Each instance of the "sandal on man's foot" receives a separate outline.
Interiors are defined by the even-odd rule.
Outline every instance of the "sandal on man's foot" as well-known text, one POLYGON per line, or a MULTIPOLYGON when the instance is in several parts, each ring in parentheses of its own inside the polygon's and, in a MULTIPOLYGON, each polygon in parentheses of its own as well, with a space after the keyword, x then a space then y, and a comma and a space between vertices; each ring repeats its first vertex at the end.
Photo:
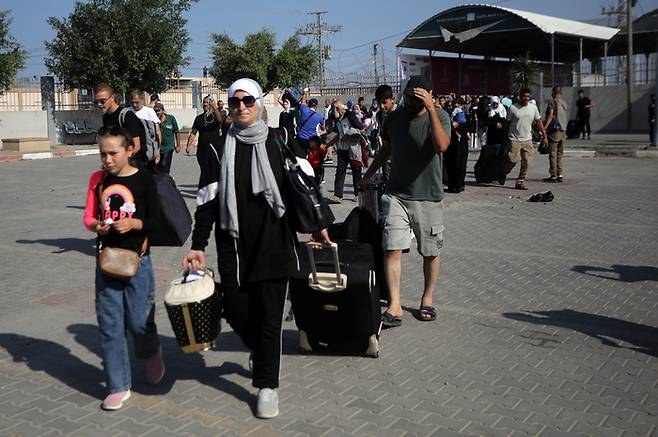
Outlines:
POLYGON ((401 317, 394 316, 387 311, 385 311, 381 316, 382 325, 388 327, 397 327, 401 326, 402 322, 402 321, 401 317))
POLYGON ((437 313, 435 308, 431 306, 421 306, 419 310, 419 314, 418 319, 421 321, 432 321, 436 320, 437 313))

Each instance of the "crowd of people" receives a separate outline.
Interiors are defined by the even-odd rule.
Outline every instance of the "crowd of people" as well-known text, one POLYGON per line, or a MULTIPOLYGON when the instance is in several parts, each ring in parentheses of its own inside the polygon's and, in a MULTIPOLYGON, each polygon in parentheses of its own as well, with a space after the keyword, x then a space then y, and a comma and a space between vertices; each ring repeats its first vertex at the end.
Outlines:
MULTIPOLYGON (((208 95, 203 100, 203 112, 195 118, 185 149, 188 154, 195 147, 200 173, 191 249, 182 259, 183 268, 193 271, 206 269, 205 251, 214 226, 224 305, 223 315, 251 351, 252 383, 258 389, 256 415, 262 418, 277 417, 283 311, 290 278, 298 269, 297 237, 285 212, 295 207, 283 193, 284 163, 280 148, 282 140, 297 156, 308 161, 318 188, 324 183, 324 166, 334 161, 336 168, 333 193, 325 200, 336 205, 344 201, 346 173, 351 169, 354 194, 369 187, 378 171, 382 170, 382 246, 385 279, 390 293, 387 307, 380 316, 383 326, 398 327, 404 322, 400 296, 402 253, 410 249, 413 236, 423 261, 424 285, 417 316, 422 321, 433 321, 438 316, 432 295, 439 276, 444 231, 443 212, 444 192, 463 192, 469 148, 476 143, 501 146, 506 155, 498 181, 501 185, 518 162, 522 166, 514 187, 523 190, 536 143, 550 151, 548 182, 563 182, 562 158, 569 113, 558 87, 554 88, 543 119, 529 89, 521 89, 517 97, 433 95, 432 82, 420 76, 412 76, 398 100, 389 85, 380 85, 368 107, 363 96, 356 100, 326 99, 322 110, 308 92, 283 94, 277 98, 282 108, 278 128, 269 127, 264 119, 263 91, 257 82, 243 77, 228 88, 228 108, 208 95)), ((85 226, 97 235, 97 246, 132 250, 140 255, 136 272, 126 280, 109 277, 96 265, 96 307, 108 394, 101 406, 107 410, 118 410, 130 396, 131 378, 126 332, 133 336, 136 356, 146 361, 146 381, 155 385, 163 379, 165 366, 155 323, 155 281, 150 255, 149 235, 163 217, 151 173, 170 171, 173 152, 181 152, 178 123, 154 94, 146 106, 142 90, 130 91, 130 107, 121 106, 112 87, 103 83, 95 89, 95 102, 103 113, 103 126, 98 134, 102 169, 90 175, 84 219, 85 226), (153 143, 159 146, 158 154, 151 151, 153 143)), ((585 127, 592 102, 581 96, 578 115, 585 127)), ((319 229, 312 237, 323 244, 332 244, 328 229, 319 229)))

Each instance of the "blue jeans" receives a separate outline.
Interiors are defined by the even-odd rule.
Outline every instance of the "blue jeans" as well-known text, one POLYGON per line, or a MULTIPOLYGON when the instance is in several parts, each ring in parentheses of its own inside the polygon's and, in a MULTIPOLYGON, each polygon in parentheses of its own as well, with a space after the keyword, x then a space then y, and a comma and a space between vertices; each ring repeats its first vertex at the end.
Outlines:
POLYGON ((126 329, 132 334, 136 356, 143 359, 151 357, 158 352, 160 345, 154 318, 155 281, 150 256, 142 256, 137 273, 128 283, 102 275, 97 265, 95 282, 96 290, 96 311, 100 332, 102 356, 108 391, 112 393, 128 390, 131 386, 131 373, 126 334, 126 329))

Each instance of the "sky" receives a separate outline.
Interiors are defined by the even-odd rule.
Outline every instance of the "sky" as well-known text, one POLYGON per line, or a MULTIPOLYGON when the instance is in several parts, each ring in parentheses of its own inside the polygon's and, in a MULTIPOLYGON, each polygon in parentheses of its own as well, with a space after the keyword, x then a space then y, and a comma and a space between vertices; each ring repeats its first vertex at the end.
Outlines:
MULTIPOLYGON (((323 21, 330 26, 342 25, 340 33, 326 36, 326 43, 332 47, 332 59, 326 63, 327 78, 351 72, 372 72, 372 44, 379 42, 383 48, 387 72, 395 70, 395 47, 409 31, 440 11, 462 4, 487 3, 559 17, 578 20, 601 18, 601 8, 618 4, 616 0, 491 0, 479 2, 440 0, 371 0, 367 1, 339 0, 322 1, 316 0, 264 0, 233 2, 214 0, 200 0, 186 14, 191 41, 186 54, 192 58, 191 65, 182 69, 183 76, 201 76, 203 67, 212 65, 209 53, 211 33, 226 33, 238 42, 242 42, 246 34, 256 32, 266 27, 275 32, 279 44, 291 36, 297 29, 315 21, 316 17, 307 13, 315 11, 327 11, 323 21)), ((50 41, 57 35, 47 22, 48 17, 66 18, 73 10, 75 2, 71 0, 1 0, 0 9, 10 9, 12 21, 10 33, 28 52, 29 58, 25 69, 17 75, 23 77, 46 74, 44 41, 50 41)), ((658 0, 639 0, 633 12, 636 17, 657 8, 658 0)), ((377 57, 381 69, 381 51, 377 57)), ((302 37, 302 42, 306 42, 307 37, 302 37)))

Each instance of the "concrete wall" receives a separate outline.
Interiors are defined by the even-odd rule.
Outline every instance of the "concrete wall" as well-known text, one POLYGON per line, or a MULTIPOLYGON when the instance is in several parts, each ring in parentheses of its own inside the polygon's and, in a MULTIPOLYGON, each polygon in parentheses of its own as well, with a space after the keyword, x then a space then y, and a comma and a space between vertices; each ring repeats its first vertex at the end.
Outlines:
MULTIPOLYGON (((591 110, 591 129, 596 132, 626 132, 627 121, 626 102, 626 86, 610 86, 608 87, 582 87, 586 94, 593 102, 595 106, 591 110)), ((649 129, 648 122, 648 107, 651 94, 655 92, 655 85, 635 85, 634 90, 634 97, 632 109, 632 131, 636 133, 648 133, 649 129)), ((576 119, 576 104, 578 87, 566 87, 562 89, 563 98, 566 102, 570 110, 570 119, 576 119)), ((544 102, 541 107, 542 116, 544 114, 547 102, 551 95, 551 88, 544 88, 543 93, 544 102)))
POLYGON ((0 139, 5 138, 43 137, 48 137, 46 111, 2 111, 0 114, 0 139))

